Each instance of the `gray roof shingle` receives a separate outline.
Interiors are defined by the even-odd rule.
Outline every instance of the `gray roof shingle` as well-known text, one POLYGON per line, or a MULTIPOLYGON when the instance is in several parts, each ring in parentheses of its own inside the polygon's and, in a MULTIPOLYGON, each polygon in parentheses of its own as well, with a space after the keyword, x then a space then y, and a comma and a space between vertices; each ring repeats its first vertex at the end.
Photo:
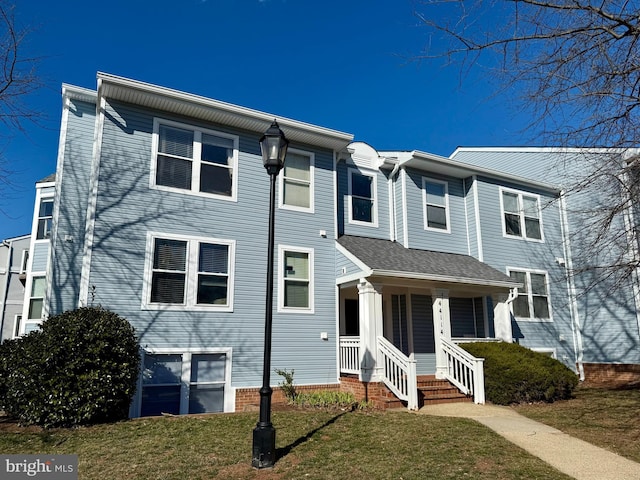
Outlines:
POLYGON ((516 287, 520 285, 507 275, 468 255, 441 252, 406 248, 397 242, 373 238, 344 235, 336 241, 377 274, 396 276, 400 274, 409 277, 423 277, 429 279, 481 285, 492 285, 506 287, 516 287))

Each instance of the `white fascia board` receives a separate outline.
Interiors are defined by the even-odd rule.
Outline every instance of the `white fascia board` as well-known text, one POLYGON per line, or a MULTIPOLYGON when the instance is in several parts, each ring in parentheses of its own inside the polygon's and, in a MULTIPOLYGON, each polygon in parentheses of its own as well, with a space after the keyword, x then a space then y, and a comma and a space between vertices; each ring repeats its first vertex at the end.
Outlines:
POLYGON ((161 108, 153 105, 162 103, 166 109, 171 109, 169 103, 193 108, 187 115, 197 116, 196 112, 203 108, 207 110, 208 119, 257 132, 262 134, 271 124, 275 118, 282 129, 286 131, 287 137, 291 141, 318 145, 338 151, 344 149, 353 139, 353 135, 264 112, 197 95, 105 73, 98 72, 97 77, 104 91, 104 97, 135 103, 153 108, 161 108))
POLYGON ((363 278, 367 278, 371 276, 373 272, 372 270, 363 271, 357 272, 352 274, 339 277, 336 280, 336 285, 339 286, 346 284, 359 282, 363 278))
POLYGON ((429 153, 417 151, 412 151, 411 156, 400 162, 401 166, 408 166, 419 169, 425 169, 424 167, 431 164, 438 166, 439 170, 445 170, 443 173, 455 176, 466 175, 464 176, 479 175, 504 180, 522 185, 528 186, 557 194, 560 192, 560 186, 544 182, 540 182, 519 176, 509 174, 495 170, 464 163, 452 159, 429 153))
POLYGON ((55 181, 51 181, 47 182, 37 182, 36 184, 36 188, 41 188, 54 187, 55 185, 55 181))
POLYGON ((62 85, 62 94, 63 98, 69 98, 75 100, 83 101, 89 103, 95 103, 97 98, 97 91, 64 83, 62 85))
POLYGON ((386 270, 372 270, 372 275, 376 276, 394 278, 404 278, 409 279, 433 281, 445 283, 451 283, 471 285, 504 288, 509 289, 522 287, 522 284, 517 282, 503 281, 496 281, 458 277, 442 275, 415 273, 417 272, 392 271, 386 270))
POLYGON ((590 148, 586 147, 582 148, 572 147, 457 147, 456 149, 448 158, 453 159, 458 153, 467 152, 486 152, 509 153, 554 153, 558 154, 567 153, 613 153, 626 151, 631 149, 615 148, 590 148))
POLYGON ((344 255, 345 257, 353 263, 360 269, 364 272, 371 271, 371 268, 363 262, 357 257, 344 247, 340 244, 336 242, 336 247, 337 251, 344 255))

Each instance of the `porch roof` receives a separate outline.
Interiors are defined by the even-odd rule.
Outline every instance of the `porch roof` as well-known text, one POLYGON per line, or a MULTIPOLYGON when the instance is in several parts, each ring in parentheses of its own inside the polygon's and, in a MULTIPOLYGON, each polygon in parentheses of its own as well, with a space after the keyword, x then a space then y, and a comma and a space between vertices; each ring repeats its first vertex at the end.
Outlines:
POLYGON ((523 286, 498 270, 468 255, 448 253, 435 251, 406 248, 398 242, 381 239, 344 235, 337 240, 339 250, 362 269, 366 276, 396 277, 454 283, 507 288, 515 288, 523 286))

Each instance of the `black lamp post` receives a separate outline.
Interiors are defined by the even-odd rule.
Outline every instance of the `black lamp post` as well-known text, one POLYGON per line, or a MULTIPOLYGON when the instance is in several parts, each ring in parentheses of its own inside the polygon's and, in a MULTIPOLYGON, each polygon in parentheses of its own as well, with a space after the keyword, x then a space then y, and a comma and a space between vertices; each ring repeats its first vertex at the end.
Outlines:
POLYGON ((253 443, 252 466, 256 468, 263 468, 272 467, 275 462, 275 429, 271 422, 271 405, 272 389, 270 385, 273 289, 274 226, 275 198, 275 184, 278 173, 283 168, 289 142, 275 120, 261 138, 260 143, 264 165, 270 177, 269 229, 268 240, 265 318, 263 381, 260 391, 260 414, 259 421, 253 431, 253 443))

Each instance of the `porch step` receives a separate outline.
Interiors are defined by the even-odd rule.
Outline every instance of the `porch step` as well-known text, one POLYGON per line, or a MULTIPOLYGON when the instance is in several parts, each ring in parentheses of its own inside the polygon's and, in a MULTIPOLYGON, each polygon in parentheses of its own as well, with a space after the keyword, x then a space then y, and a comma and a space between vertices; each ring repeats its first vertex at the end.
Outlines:
POLYGON ((418 401, 419 407, 426 405, 461 402, 472 402, 473 398, 462 393, 456 387, 446 380, 436 379, 435 376, 418 376, 418 401))

